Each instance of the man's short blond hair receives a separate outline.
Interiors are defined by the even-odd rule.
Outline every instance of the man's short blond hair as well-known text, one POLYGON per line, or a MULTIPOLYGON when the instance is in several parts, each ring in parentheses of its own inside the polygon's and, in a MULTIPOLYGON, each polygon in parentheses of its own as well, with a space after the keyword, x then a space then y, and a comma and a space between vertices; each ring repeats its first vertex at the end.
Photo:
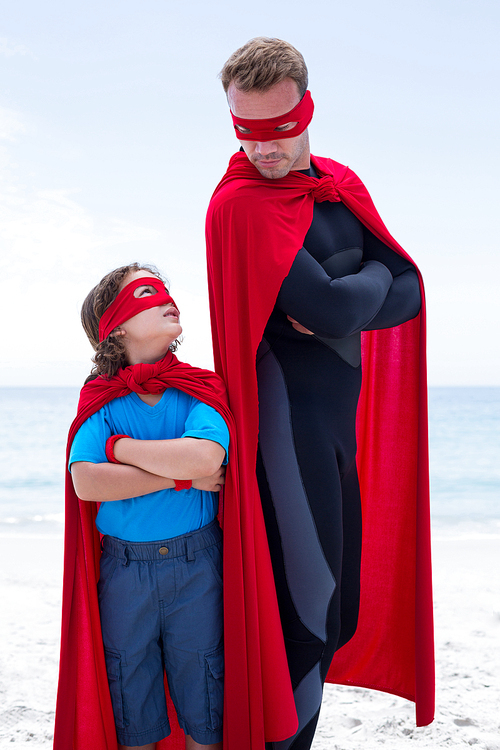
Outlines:
POLYGON ((225 64, 219 76, 226 94, 230 84, 234 83, 237 89, 246 92, 251 90, 266 91, 286 78, 290 78, 296 82, 301 98, 305 94, 308 84, 308 72, 303 56, 289 43, 279 39, 263 37, 253 38, 232 54, 225 64))

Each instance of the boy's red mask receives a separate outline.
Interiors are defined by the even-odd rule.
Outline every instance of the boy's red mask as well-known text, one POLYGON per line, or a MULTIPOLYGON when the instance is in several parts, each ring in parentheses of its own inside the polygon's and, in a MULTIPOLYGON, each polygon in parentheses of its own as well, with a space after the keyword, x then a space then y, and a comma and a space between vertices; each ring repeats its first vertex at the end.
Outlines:
POLYGON ((162 281, 156 276, 138 278, 127 284, 108 307, 100 318, 99 327, 99 342, 103 341, 116 327, 143 311, 158 306, 169 304, 176 304, 167 291, 162 281), (144 297, 135 297, 134 292, 137 288, 145 285, 154 287, 157 293, 144 297))
POLYGON ((304 95, 300 102, 290 111, 276 118, 258 119, 246 119, 237 117, 231 112, 237 138, 241 140, 258 141, 256 142, 272 141, 295 137, 303 133, 308 126, 313 116, 314 106, 309 89, 304 95), (295 126, 285 131, 276 131, 277 127, 284 125, 291 122, 296 122, 295 126), (251 131, 247 133, 240 132, 235 126, 238 125, 251 131))

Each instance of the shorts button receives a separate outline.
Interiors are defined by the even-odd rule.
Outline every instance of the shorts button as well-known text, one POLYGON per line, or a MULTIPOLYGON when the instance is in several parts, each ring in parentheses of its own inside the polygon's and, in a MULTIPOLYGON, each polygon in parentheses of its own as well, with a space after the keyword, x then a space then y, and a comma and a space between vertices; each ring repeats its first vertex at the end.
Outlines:
POLYGON ((169 550, 167 547, 162 546, 162 547, 159 548, 159 552, 161 555, 165 555, 168 554, 169 550))

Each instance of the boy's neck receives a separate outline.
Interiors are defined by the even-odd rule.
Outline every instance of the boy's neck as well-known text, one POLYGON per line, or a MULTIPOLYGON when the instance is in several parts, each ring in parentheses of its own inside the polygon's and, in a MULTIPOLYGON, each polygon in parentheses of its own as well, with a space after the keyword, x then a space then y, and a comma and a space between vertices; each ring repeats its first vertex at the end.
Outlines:
POLYGON ((163 392, 158 394, 137 394, 142 401, 152 407, 156 405, 161 399, 163 395, 163 392))
POLYGON ((161 350, 154 352, 134 351, 130 351, 130 348, 126 346, 126 359, 128 367, 138 364, 154 364, 164 358, 169 350, 169 346, 165 351, 161 350))

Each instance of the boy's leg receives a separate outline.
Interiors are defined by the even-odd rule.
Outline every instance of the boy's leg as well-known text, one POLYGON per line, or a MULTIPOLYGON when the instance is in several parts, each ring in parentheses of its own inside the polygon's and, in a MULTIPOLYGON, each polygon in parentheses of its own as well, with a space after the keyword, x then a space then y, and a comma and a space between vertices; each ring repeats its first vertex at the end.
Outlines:
POLYGON ((197 742, 191 737, 188 734, 186 737, 186 750, 222 750, 222 742, 214 744, 207 745, 203 745, 197 742))
POLYGON ((176 598, 165 611, 162 631, 165 663, 171 697, 175 706, 180 726, 191 740, 186 740, 186 749, 218 748, 222 737, 223 684, 222 581, 221 538, 219 526, 215 522, 184 537, 185 553, 176 558, 176 598))
MULTIPOLYGON (((189 736, 186 736, 186 750, 222 750, 222 742, 214 744, 206 745, 202 745, 198 743, 189 736)), ((118 745, 118 750, 155 750, 156 746, 156 742, 152 744, 145 745, 138 747, 133 747, 118 745)))
MULTIPOLYGON (((157 544, 129 543, 104 536, 99 587, 99 598, 102 634, 118 743, 124 748, 132 747, 154 750, 155 742, 169 735, 170 731, 165 703, 163 655, 161 645, 160 605, 158 601, 155 574, 157 558, 161 558, 157 544)), ((175 599, 175 580, 171 578, 171 597, 175 599)))

